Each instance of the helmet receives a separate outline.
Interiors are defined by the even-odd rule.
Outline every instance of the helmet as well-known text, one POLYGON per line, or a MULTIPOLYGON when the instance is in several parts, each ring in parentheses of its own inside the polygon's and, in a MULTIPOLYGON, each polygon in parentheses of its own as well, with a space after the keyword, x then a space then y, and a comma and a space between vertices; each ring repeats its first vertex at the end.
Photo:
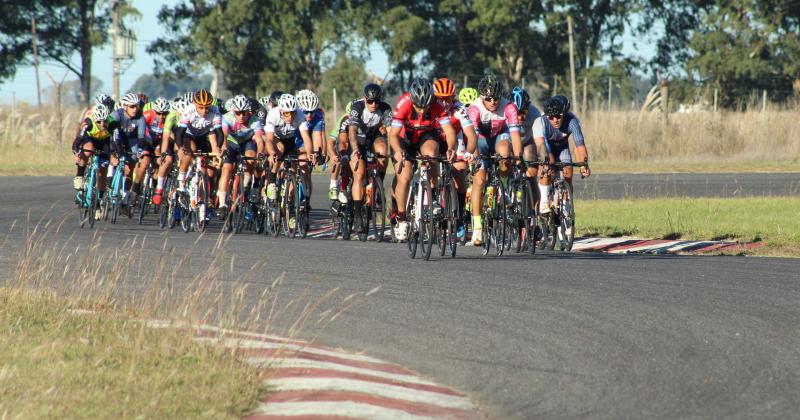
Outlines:
POLYGON ((148 97, 145 93, 141 92, 139 92, 138 95, 139 99, 142 104, 148 103, 149 102, 149 98, 148 97))
POLYGON ((171 108, 170 104, 165 98, 161 97, 158 97, 154 102, 152 108, 156 113, 165 113, 169 112, 171 108))
POLYGON ((188 91, 183 95, 183 99, 186 105, 191 104, 193 101, 194 96, 194 92, 192 91, 188 91))
POLYGON ((306 112, 311 112, 319 108, 319 100, 316 94, 310 90, 305 89, 298 92, 296 98, 299 105, 302 110, 306 112))
POLYGON ((502 82, 494 75, 489 74, 485 76, 481 79, 479 83, 478 90, 479 94, 484 97, 498 97, 502 94, 503 86, 502 82))
POLYGON ((246 96, 242 95, 237 95, 226 103, 226 110, 236 112, 250 111, 250 102, 246 96))
POLYGON ((108 118, 109 114, 109 109, 104 104, 100 103, 95 105, 91 112, 91 119, 95 122, 104 121, 108 118))
POLYGON ((246 98, 248 102, 248 110, 252 112, 254 112, 258 110, 260 106, 260 105, 259 101, 252 97, 246 97, 246 98))
POLYGON ((185 100, 181 97, 178 97, 173 101, 171 105, 171 109, 179 113, 183 112, 187 104, 185 100))
POLYGON ((461 89, 459 93, 458 98, 461 103, 465 105, 469 105, 470 104, 477 99, 479 95, 477 89, 469 87, 466 87, 461 89))
POLYGON ((213 102, 213 97, 206 89, 202 89, 195 93, 193 98, 193 102, 196 106, 205 107, 211 106, 213 102))
POLYGON ((517 106, 518 110, 525 110, 529 107, 531 102, 528 94, 522 87, 516 86, 511 90, 510 96, 514 104, 517 106))
POLYGON ((95 97, 95 104, 99 105, 100 104, 104 105, 109 109, 113 109, 115 104, 114 103, 114 99, 108 95, 106 94, 100 94, 95 97))
POLYGON ((269 102, 273 104, 273 106, 274 106, 278 105, 280 97, 285 93, 279 90, 275 90, 270 94, 269 98, 269 102))
POLYGON ((364 88, 364 95, 365 99, 379 101, 382 97, 382 88, 378 85, 374 83, 369 83, 364 88))
POLYGON ((566 96, 562 95, 556 95, 544 101, 544 112, 547 116, 562 115, 567 113, 570 109, 570 101, 566 96))
POLYGON ((422 78, 415 78, 412 82, 409 90, 412 102, 413 105, 421 108, 425 108, 431 104, 433 100, 433 88, 430 80, 422 78))
POLYGON ((259 104, 264 107, 268 107, 267 106, 270 101, 270 97, 268 96, 264 96, 260 98, 259 97, 258 102, 259 104))
POLYGON ((140 100, 137 94, 133 93, 128 93, 122 98, 121 103, 121 105, 126 106, 135 105, 139 105, 140 100))
POLYGON ((297 102, 294 96, 288 93, 284 93, 279 97, 278 102, 278 108, 282 111, 294 111, 297 107, 297 102))
POLYGON ((435 97, 446 98, 453 97, 455 94, 455 85, 450 79, 446 78, 440 78, 435 81, 433 85, 434 93, 435 97))
POLYGON ((222 106, 225 110, 226 111, 230 111, 232 110, 233 98, 229 98, 231 99, 226 100, 222 106))

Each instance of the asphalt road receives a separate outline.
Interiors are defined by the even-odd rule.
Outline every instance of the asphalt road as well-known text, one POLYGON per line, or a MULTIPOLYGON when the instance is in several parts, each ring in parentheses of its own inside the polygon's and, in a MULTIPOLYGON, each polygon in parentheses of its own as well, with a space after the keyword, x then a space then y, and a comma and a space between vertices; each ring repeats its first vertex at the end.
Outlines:
MULTIPOLYGON (((272 239, 246 234, 229 238, 222 250, 236 255, 235 276, 220 276, 219 282, 232 285, 244 278, 267 287, 278 275, 285 275, 282 292, 287 299, 308 293, 311 299, 337 287, 341 296, 381 287, 378 292, 364 298, 321 332, 310 327, 302 334, 321 343, 359 351, 405 365, 444 384, 463 390, 477 400, 488 418, 800 418, 800 260, 764 258, 660 256, 540 253, 535 256, 483 257, 474 248, 459 248, 458 259, 408 260, 403 245, 317 240, 272 239), (266 269, 254 276, 244 274, 256 262, 266 262, 266 269)), ((105 249, 114 250, 124 237, 167 242, 168 247, 148 247, 141 257, 150 261, 161 249, 194 247, 208 250, 218 238, 213 227, 205 237, 174 231, 164 235, 152 222, 142 227, 126 221, 116 226, 101 224, 92 233, 74 227, 68 178, 26 178, 0 178, 0 232, 9 232, 0 254, 0 271, 13 270, 12 254, 22 246, 26 220, 68 218, 60 229, 45 236, 55 247, 66 242, 77 247, 99 233, 105 249)), ((585 184, 596 197, 669 194, 681 196, 699 196, 725 190, 731 195, 791 193, 785 189, 798 175, 680 175, 659 185, 651 175, 605 175, 585 184)), ((312 205, 323 208, 322 188, 317 188, 312 205)), ((133 286, 141 286, 147 277, 130 277, 133 286)))

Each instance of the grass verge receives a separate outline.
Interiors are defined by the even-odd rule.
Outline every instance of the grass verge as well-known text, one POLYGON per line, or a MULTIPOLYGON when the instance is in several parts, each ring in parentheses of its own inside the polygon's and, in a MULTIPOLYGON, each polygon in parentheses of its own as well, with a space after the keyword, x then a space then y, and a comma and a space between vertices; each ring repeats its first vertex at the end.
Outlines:
POLYGON ((206 345, 192 340, 193 331, 178 329, 152 329, 140 322, 115 317, 113 313, 72 314, 70 300, 48 292, 5 287, 0 289, 0 389, 0 412, 11 414, 11 418, 239 418, 249 412, 266 392, 263 381, 253 368, 218 346, 206 345))
POLYGON ((641 200, 577 200, 576 205, 578 236, 632 236, 659 239, 709 240, 728 240, 746 243, 760 242, 766 245, 747 252, 762 255, 800 256, 800 197, 747 197, 743 198, 665 198, 641 200))

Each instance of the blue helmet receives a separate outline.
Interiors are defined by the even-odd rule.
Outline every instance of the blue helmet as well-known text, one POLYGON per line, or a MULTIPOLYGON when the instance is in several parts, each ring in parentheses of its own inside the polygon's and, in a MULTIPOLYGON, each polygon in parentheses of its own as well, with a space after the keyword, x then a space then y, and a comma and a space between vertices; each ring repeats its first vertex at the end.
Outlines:
POLYGON ((528 109, 530 105, 531 101, 529 96, 527 92, 522 88, 516 85, 510 92, 510 98, 520 111, 528 109))

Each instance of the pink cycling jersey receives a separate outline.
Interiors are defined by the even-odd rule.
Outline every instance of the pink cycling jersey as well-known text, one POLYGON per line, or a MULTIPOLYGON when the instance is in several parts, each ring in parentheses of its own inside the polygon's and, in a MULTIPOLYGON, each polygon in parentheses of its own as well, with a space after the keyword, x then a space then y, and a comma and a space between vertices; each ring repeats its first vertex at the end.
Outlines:
POLYGON ((490 111, 485 107, 481 98, 479 98, 471 104, 468 110, 468 114, 473 126, 477 128, 478 133, 482 136, 488 138, 494 138, 507 129, 510 132, 519 132, 519 124, 518 111, 515 104, 503 98, 500 103, 496 111, 490 111))

